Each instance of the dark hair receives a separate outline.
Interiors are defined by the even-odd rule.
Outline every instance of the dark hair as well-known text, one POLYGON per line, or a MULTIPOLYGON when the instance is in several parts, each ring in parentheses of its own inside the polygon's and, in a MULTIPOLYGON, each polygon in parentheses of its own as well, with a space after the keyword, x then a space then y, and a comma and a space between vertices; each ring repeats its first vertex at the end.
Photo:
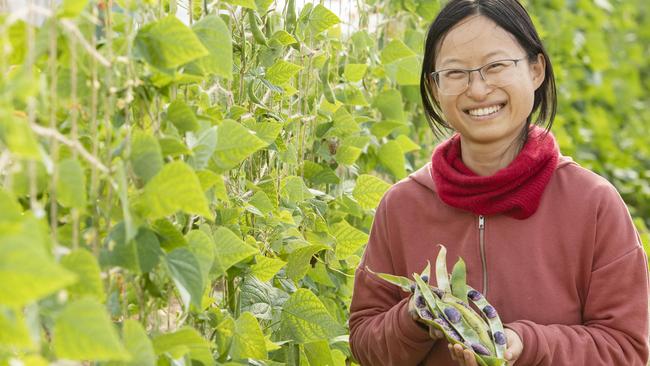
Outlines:
POLYGON ((515 37, 528 56, 529 61, 536 62, 538 54, 542 54, 545 60, 545 79, 539 88, 535 91, 533 107, 531 113, 526 120, 526 125, 522 131, 521 138, 525 142, 533 113, 540 110, 534 123, 538 125, 546 125, 546 131, 550 129, 556 113, 557 103, 555 80, 550 59, 526 10, 517 0, 450 0, 444 7, 429 27, 425 44, 424 57, 420 83, 420 89, 425 115, 432 131, 438 138, 445 134, 443 129, 452 129, 443 118, 440 112, 440 105, 431 92, 435 86, 429 74, 434 71, 437 48, 449 30, 462 20, 472 15, 482 15, 490 19, 515 37))

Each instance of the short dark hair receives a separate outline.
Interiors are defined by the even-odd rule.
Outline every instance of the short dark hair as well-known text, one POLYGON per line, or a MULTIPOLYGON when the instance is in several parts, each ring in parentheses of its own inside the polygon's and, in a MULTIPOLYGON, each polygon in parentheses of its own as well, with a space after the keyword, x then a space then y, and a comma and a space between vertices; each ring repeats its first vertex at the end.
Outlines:
POLYGON ((429 74, 434 71, 436 54, 441 41, 450 29, 462 20, 473 15, 480 15, 485 16, 510 33, 516 38, 521 47, 525 50, 529 60, 536 62, 538 54, 542 54, 545 60, 545 79, 539 88, 535 91, 533 107, 531 113, 526 120, 526 124, 521 136, 524 141, 534 113, 539 112, 534 123, 538 125, 546 125, 546 130, 550 129, 556 113, 557 103, 555 80, 550 59, 526 10, 517 0, 450 0, 440 12, 429 27, 425 43, 424 56, 420 84, 420 91, 426 118, 433 133, 438 137, 442 137, 445 130, 452 129, 442 117, 439 103, 432 93, 435 84, 429 74))

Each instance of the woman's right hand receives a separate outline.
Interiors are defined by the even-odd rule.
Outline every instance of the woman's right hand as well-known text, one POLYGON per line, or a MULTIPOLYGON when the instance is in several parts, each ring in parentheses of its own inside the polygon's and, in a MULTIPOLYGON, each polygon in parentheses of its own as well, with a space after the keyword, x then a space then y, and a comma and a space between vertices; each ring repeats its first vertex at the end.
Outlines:
POLYGON ((443 332, 440 330, 423 322, 418 315, 415 302, 415 297, 411 295, 408 305, 408 311, 414 321, 418 323, 423 329, 428 329, 429 335, 433 340, 437 340, 443 338, 444 336, 443 332))

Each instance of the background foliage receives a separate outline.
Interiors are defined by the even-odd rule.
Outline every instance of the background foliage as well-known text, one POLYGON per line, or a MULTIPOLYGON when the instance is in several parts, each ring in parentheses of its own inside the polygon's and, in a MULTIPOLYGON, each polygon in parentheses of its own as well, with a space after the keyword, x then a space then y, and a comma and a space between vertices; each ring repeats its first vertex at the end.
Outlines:
MULTIPOLYGON (((169 1, 141 0, 66 0, 56 7, 31 6, 0 17, 0 364, 44 365, 65 360, 111 365, 341 365, 354 363, 347 340, 347 318, 354 271, 367 239, 375 207, 387 187, 427 162, 436 143, 421 112, 418 81, 425 30, 441 4, 430 0, 357 0, 345 15, 341 3, 277 3, 273 0, 169 1), (177 18, 178 5, 191 10, 188 18, 177 18)), ((650 121, 650 14, 646 0, 538 0, 526 2, 555 64, 560 106, 554 128, 563 152, 612 181, 625 199, 647 246, 650 241, 650 145, 646 134, 650 121)))

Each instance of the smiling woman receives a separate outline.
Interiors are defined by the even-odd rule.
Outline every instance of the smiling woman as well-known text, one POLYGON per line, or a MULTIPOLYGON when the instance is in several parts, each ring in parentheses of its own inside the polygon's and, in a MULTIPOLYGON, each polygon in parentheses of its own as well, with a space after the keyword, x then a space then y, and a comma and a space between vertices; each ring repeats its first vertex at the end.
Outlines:
POLYGON ((439 333, 418 323, 414 298, 378 281, 364 269, 408 277, 434 258, 436 243, 447 245, 451 258, 462 257, 468 265, 467 284, 480 290, 498 311, 506 329, 507 351, 499 364, 520 365, 645 365, 648 359, 648 284, 647 259, 623 199, 609 182, 562 155, 550 130, 557 109, 554 75, 550 59, 526 10, 515 0, 452 0, 443 8, 428 29, 420 87, 425 112, 434 133, 450 130, 455 133, 435 148, 429 163, 392 187, 381 199, 362 261, 357 269, 350 318, 350 347, 363 365, 483 365, 470 344, 449 346, 439 333))

